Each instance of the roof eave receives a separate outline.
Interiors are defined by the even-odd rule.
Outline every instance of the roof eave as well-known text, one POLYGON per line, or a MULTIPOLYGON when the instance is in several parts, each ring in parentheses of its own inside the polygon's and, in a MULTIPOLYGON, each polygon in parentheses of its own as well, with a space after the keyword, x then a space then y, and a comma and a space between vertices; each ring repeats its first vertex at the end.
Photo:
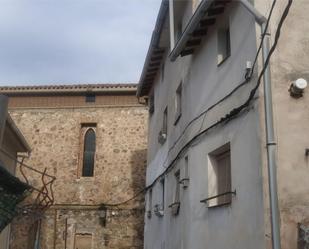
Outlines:
POLYGON ((45 85, 47 86, 31 86, 9 87, 0 87, 1 94, 12 96, 13 95, 29 95, 33 94, 37 95, 54 94, 72 94, 101 93, 135 93, 137 89, 137 84, 127 84, 119 85, 121 84, 115 85, 109 84, 103 85, 105 84, 99 84, 97 85, 69 85, 51 86, 45 85))
POLYGON ((144 84, 143 80, 147 72, 150 61, 155 49, 158 49, 160 37, 164 23, 168 13, 169 1, 167 0, 162 0, 158 16, 156 22, 155 28, 152 34, 152 36, 148 51, 146 57, 143 68, 141 76, 138 84, 137 91, 137 96, 140 97, 146 96, 144 92, 143 94, 143 90, 144 84))

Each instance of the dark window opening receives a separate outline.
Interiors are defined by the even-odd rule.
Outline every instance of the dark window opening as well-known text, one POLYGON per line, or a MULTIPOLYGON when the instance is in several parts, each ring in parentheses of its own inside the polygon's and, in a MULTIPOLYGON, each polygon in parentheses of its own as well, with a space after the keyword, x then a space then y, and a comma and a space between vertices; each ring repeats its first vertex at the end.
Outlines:
POLYGON ((154 93, 152 93, 149 98, 149 104, 148 102, 149 106, 149 113, 152 114, 154 113, 154 107, 155 109, 154 105, 155 105, 154 101, 155 101, 154 97, 154 93))
POLYGON ((163 114, 163 118, 162 133, 166 135, 167 135, 168 127, 168 111, 167 107, 166 107, 163 114))
POLYGON ((231 47, 230 34, 230 30, 228 25, 227 23, 226 27, 218 29, 218 65, 221 65, 231 54, 231 47))
POLYGON ((85 177, 92 177, 94 174, 94 163, 95 157, 96 141, 96 137, 95 132, 93 129, 89 129, 85 134, 84 139, 84 144, 83 159, 82 176, 85 177))
POLYGON ((93 94, 87 94, 86 97, 86 102, 89 103, 94 103, 96 100, 96 96, 93 94))
POLYGON ((182 112, 182 83, 180 83, 176 91, 175 106, 175 118, 174 125, 176 125, 177 124, 179 119, 180 119, 182 112))

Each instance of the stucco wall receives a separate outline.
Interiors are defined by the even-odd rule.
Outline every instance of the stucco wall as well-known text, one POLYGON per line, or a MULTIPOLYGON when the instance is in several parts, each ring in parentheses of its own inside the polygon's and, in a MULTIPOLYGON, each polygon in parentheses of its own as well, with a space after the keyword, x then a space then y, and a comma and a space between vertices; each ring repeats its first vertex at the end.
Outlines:
MULTIPOLYGON (((146 132, 147 112, 143 106, 129 105, 122 107, 115 104, 114 106, 86 108, 54 108, 50 109, 34 108, 10 109, 10 113, 33 148, 30 159, 25 162, 42 171, 46 166, 49 173, 57 178, 54 185, 55 204, 42 219, 42 226, 41 243, 42 249, 57 249, 64 248, 64 221, 68 219, 68 226, 67 249, 73 249, 74 233, 73 229, 85 229, 80 233, 88 232, 93 234, 93 248, 142 248, 143 242, 143 214, 144 204, 143 196, 119 208, 130 210, 118 211, 113 216, 109 210, 106 227, 100 225, 98 207, 102 203, 116 203, 124 201, 133 196, 144 187, 146 156, 146 132), (96 123, 96 151, 94 177, 78 177, 77 173, 81 146, 80 137, 81 123, 96 123)), ((25 228, 20 224, 27 223, 23 218, 14 222, 11 249, 24 249, 27 241, 29 226, 25 228)), ((35 186, 41 180, 30 175, 30 182, 35 186)))
MULTIPOLYGON (((264 248, 263 192, 262 183, 259 113, 259 107, 254 100, 252 106, 245 112, 230 122, 217 126, 191 144, 190 148, 182 153, 170 171, 165 176, 166 187, 165 194, 165 208, 163 218, 152 214, 152 218, 145 217, 145 249, 166 248, 191 248, 195 249, 210 248, 264 248), (232 190, 236 190, 237 194, 233 199, 231 205, 214 208, 209 208, 199 201, 208 197, 208 189, 207 154, 228 142, 231 142, 232 178, 232 190), (181 189, 181 201, 180 212, 178 216, 173 216, 168 206, 172 203, 175 190, 174 172, 178 166, 182 172, 183 158, 188 154, 190 182, 188 189, 181 189)), ((150 117, 149 132, 149 158, 146 183, 150 184, 166 169, 186 143, 201 131, 218 121, 233 109, 246 101, 255 82, 256 78, 202 117, 196 120, 186 131, 177 144, 173 145, 190 121, 220 99, 227 95, 230 91, 242 82, 244 78, 246 61, 253 61, 256 51, 256 37, 254 20, 246 10, 237 3, 233 2, 229 5, 231 42, 231 55, 221 66, 217 67, 217 27, 222 24, 219 20, 215 25, 209 28, 207 36, 203 39, 202 43, 192 56, 180 57, 174 62, 165 61, 165 79, 162 83, 158 77, 154 85, 155 101, 155 113, 150 117), (182 115, 178 123, 174 126, 175 116, 175 110, 174 105, 176 90, 181 81, 183 86, 182 115), (168 139, 163 145, 158 144, 157 137, 162 125, 163 110, 168 106, 168 139)), ((153 186, 153 205, 161 202, 160 181, 153 186)))
MULTIPOLYGON (((309 188, 308 181, 309 173, 308 169, 309 163, 309 159, 305 155, 305 149, 309 147, 309 93, 307 88, 303 97, 298 99, 290 97, 289 92, 289 88, 292 82, 299 78, 304 78, 309 81, 309 73, 308 69, 309 61, 308 55, 309 51, 309 40, 308 36, 309 24, 308 16, 309 2, 305 0, 294 0, 289 14, 282 29, 281 38, 271 62, 274 116, 277 147, 277 160, 278 188, 279 204, 281 219, 281 241, 283 249, 296 249, 298 237, 298 222, 308 226, 309 218, 309 188)), ((271 248, 271 242, 270 225, 269 221, 270 217, 268 199, 268 183, 266 163, 266 159, 264 156, 264 177, 265 203, 266 237, 268 241, 268 248, 271 248)), ((287 0, 277 2, 270 28, 272 42, 280 18, 287 3, 287 0)), ((255 0, 256 7, 264 14, 268 14, 272 1, 268 0, 255 0)), ((262 150, 265 152, 265 140, 262 145, 262 150)), ((261 123, 264 127, 264 119, 261 115, 261 123)), ((260 137, 265 138, 265 133, 260 137)))

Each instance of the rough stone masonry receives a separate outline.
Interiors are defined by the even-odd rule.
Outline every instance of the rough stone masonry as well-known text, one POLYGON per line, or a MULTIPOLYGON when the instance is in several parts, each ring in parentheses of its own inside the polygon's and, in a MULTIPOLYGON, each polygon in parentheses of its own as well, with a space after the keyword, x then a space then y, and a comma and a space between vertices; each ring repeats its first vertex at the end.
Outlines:
MULTIPOLYGON (((25 136, 32 149, 31 156, 24 162, 40 170, 47 168, 47 172, 57 178, 53 188, 55 203, 42 215, 25 215, 15 220, 12 226, 11 234, 10 249, 18 249, 33 248, 35 243, 40 243, 40 249, 134 249, 143 249, 144 205, 143 194, 131 201, 119 206, 106 206, 102 203, 112 204, 122 202, 129 199, 139 193, 145 187, 145 178, 147 127, 147 112, 144 106, 139 104, 135 96, 135 85, 119 85, 114 87, 109 85, 89 86, 81 86, 45 87, 0 89, 10 96, 10 112, 12 117, 25 136), (94 128, 96 136, 96 144, 94 170, 94 177, 85 177, 81 176, 84 128, 89 126, 94 128), (94 98, 89 102, 85 99, 90 89, 94 98)), ((39 185, 41 179, 35 176, 28 175, 32 186, 39 185)))

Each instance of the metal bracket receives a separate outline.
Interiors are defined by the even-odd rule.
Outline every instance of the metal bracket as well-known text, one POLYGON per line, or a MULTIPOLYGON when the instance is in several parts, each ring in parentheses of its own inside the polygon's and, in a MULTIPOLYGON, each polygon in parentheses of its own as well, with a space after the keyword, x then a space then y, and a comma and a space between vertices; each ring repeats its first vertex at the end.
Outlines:
POLYGON ((222 196, 228 195, 232 194, 230 195, 236 195, 236 188, 234 191, 230 191, 216 195, 199 201, 202 203, 207 203, 208 201, 222 196))

